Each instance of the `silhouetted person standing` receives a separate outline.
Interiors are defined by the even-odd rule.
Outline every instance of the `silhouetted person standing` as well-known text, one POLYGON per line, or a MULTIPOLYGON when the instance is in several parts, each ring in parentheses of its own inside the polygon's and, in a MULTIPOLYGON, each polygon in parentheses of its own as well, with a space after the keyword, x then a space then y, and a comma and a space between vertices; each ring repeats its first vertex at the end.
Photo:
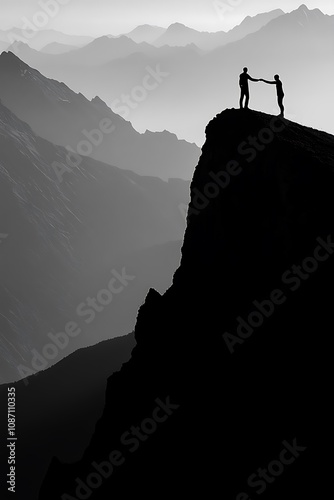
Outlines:
POLYGON ((248 68, 244 67, 243 72, 240 76, 239 83, 241 90, 240 105, 240 109, 243 109, 243 102, 245 98, 245 109, 248 109, 250 95, 249 92, 249 87, 248 80, 255 82, 259 82, 261 80, 252 78, 248 73, 248 68))
POLYGON ((274 77, 275 81, 269 81, 262 79, 260 80, 264 82, 264 83, 277 85, 276 86, 278 100, 278 104, 280 108, 281 112, 280 116, 284 117, 284 110, 285 110, 283 102, 284 96, 283 85, 281 80, 280 79, 279 75, 275 75, 274 77))

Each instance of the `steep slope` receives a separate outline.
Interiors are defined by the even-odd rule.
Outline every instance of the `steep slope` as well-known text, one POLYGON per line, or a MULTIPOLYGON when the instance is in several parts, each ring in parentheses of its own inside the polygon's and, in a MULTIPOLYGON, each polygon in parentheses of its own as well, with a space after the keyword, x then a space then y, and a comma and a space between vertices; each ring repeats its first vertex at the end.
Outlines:
POLYGON ((224 43, 231 43, 235 41, 241 40, 250 34, 254 33, 258 31, 268 24, 273 20, 282 16, 286 13, 280 9, 276 9, 272 11, 259 14, 253 17, 249 16, 246 17, 241 24, 237 26, 228 32, 224 43))
POLYGON ((37 137, 29 127, 0 103, 0 248, 1 294, 0 325, 1 331, 0 350, 2 359, 1 374, 2 382, 22 378, 17 366, 22 365, 31 369, 36 349, 41 356, 42 349, 50 343, 49 334, 63 333, 69 321, 79 325, 79 334, 70 340, 66 348, 49 350, 47 367, 78 348, 132 331, 138 307, 142 302, 152 281, 167 289, 179 260, 179 243, 184 233, 185 220, 179 206, 187 203, 189 196, 189 182, 175 180, 167 183, 158 178, 144 177, 83 157, 69 168, 67 150, 37 137), (110 303, 108 284, 113 277, 111 272, 125 273, 132 278, 119 289, 122 293, 114 294, 110 303), (88 313, 88 301, 95 299, 105 306, 94 305, 95 312, 88 313))
POLYGON ((263 492, 271 499, 323 496, 323 461, 329 430, 327 424, 330 356, 323 348, 332 319, 334 256, 333 190, 334 158, 334 137, 291 122, 260 113, 227 110, 211 121, 206 130, 207 139, 194 177, 181 265, 175 276, 173 286, 162 296, 152 289, 139 313, 135 334, 137 343, 130 362, 109 379, 104 413, 97 425, 94 436, 80 463, 69 466, 54 460, 39 497, 43 500, 87 497, 101 499, 142 494, 153 499, 162 488, 164 497, 178 495, 230 498, 249 499, 263 492))
POLYGON ((193 165, 197 163, 199 151, 196 145, 177 140, 176 136, 167 132, 154 134, 149 132, 142 134, 137 133, 130 123, 111 111, 101 99, 95 98, 90 102, 81 94, 76 94, 64 84, 46 78, 37 71, 29 67, 11 52, 0 55, 0 68, 2 76, 0 82, 0 92, 2 101, 21 119, 27 122, 38 135, 56 144, 69 147, 77 153, 88 154, 93 158, 118 167, 132 170, 138 174, 151 175, 165 179, 176 177, 190 180, 193 172, 193 165), (101 132, 101 125, 109 120, 108 133, 101 132))

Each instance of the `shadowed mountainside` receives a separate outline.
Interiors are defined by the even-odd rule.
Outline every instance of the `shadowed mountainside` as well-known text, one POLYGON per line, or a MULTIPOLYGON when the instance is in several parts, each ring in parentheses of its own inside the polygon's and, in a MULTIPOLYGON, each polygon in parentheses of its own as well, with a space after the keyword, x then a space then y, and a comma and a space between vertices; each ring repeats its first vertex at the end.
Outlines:
MULTIPOLYGON (((18 479, 19 490, 24 492, 24 500, 33 500, 37 498, 40 486, 51 459, 55 455, 66 461, 79 460, 93 433, 96 420, 102 415, 107 378, 121 368, 122 364, 128 361, 135 344, 133 333, 129 335, 113 339, 85 349, 80 349, 60 362, 55 366, 25 380, 13 384, 0 386, 0 395, 1 409, 6 407, 7 387, 15 387, 17 404, 16 408, 17 426, 20 444, 20 450, 17 456, 17 468, 20 472, 18 479), (44 437, 36 442, 36 436, 44 437), (95 370, 96 365, 99 369, 95 370)), ((2 412, 3 419, 1 428, 6 428, 6 415, 2 412)), ((2 446, 2 454, 6 447, 2 446)))
POLYGON ((88 156, 105 163, 129 170, 141 175, 152 175, 166 180, 172 178, 191 179, 194 166, 198 160, 200 149, 194 144, 190 144, 185 141, 179 141, 175 135, 166 131, 153 133, 148 131, 143 134, 138 133, 129 122, 117 115, 97 96, 89 102, 83 95, 75 93, 63 83, 49 79, 27 65, 9 51, 0 55, 0 69, 1 73, 0 92, 2 102, 22 120, 28 123, 37 135, 80 154, 88 156), (100 125, 108 120, 106 129, 100 125))
POLYGON ((18 371, 19 364, 31 369, 32 349, 39 351, 50 342, 48 334, 62 332, 68 321, 79 323, 81 332, 55 360, 51 352, 51 364, 78 348, 93 344, 114 336, 124 335, 133 330, 137 311, 150 286, 168 288, 180 258, 179 250, 185 227, 185 218, 179 207, 189 201, 189 182, 175 179, 166 182, 154 177, 145 177, 82 156, 77 166, 65 169, 62 183, 55 173, 66 165, 66 150, 35 135, 31 128, 0 103, 0 271, 1 275, 0 292, 0 353, 3 360, 1 368, 1 382, 22 379, 18 371), (108 307, 97 307, 96 314, 89 318, 86 311, 78 312, 77 307, 106 289, 113 270, 123 272, 135 277, 111 302, 101 299, 108 307), (53 169, 54 162, 58 162, 57 170, 53 169))
POLYGON ((163 296, 152 289, 140 310, 135 331, 136 345, 130 361, 108 381, 104 414, 97 424, 93 438, 80 462, 68 466, 54 459, 41 491, 39 500, 84 498, 101 499, 141 494, 153 499, 160 495, 202 495, 208 498, 224 497, 246 500, 266 491, 266 498, 302 498, 308 494, 321 497, 322 459, 328 436, 326 421, 330 361, 323 343, 332 320, 334 252, 333 191, 334 137, 266 114, 236 110, 226 110, 211 121, 206 130, 207 139, 194 175, 181 265, 175 275, 173 285, 163 296), (285 441, 290 443, 290 451, 284 455, 284 474, 275 467, 268 481, 257 479, 256 471, 279 457, 285 441), (240 316, 252 325, 237 329, 240 316), (174 405, 161 411, 164 402, 174 405), (235 336, 227 342, 226 331, 235 336))

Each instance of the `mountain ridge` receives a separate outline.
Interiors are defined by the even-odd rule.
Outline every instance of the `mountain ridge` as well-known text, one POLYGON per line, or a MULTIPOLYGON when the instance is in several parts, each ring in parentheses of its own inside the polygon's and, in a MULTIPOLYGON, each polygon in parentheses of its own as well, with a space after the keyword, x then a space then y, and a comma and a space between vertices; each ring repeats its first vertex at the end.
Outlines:
POLYGON ((141 133, 137 132, 128 121, 112 111, 99 97, 88 100, 80 93, 76 93, 63 83, 47 78, 38 71, 32 68, 11 52, 0 55, 0 66, 2 73, 0 84, 0 90, 3 102, 23 120, 29 122, 38 135, 54 143, 67 147, 71 147, 76 153, 80 152, 78 147, 92 130, 101 135, 100 125, 107 119, 114 130, 104 135, 96 147, 90 146, 90 156, 95 159, 128 170, 132 170, 141 175, 152 175, 166 180, 171 177, 190 180, 195 162, 199 154, 199 150, 197 146, 178 139, 176 135, 169 132, 141 133))
POLYGON ((283 15, 285 13, 280 9, 276 9, 266 13, 262 13, 252 17, 248 16, 238 25, 226 32, 222 31, 213 32, 199 31, 189 27, 181 23, 174 23, 170 25, 161 36, 151 43, 159 48, 164 45, 177 46, 184 46, 193 43, 203 50, 210 51, 243 38, 249 34, 257 31, 274 19, 283 15))
POLYGON ((50 341, 48 335, 63 332, 68 322, 77 322, 80 333, 63 349, 58 349, 46 364, 50 365, 77 348, 92 344, 114 335, 124 335, 133 329, 137 310, 152 282, 163 289, 169 285, 173 271, 179 259, 179 242, 184 234, 185 218, 179 207, 187 202, 189 194, 189 183, 181 180, 164 181, 158 178, 140 176, 132 172, 99 162, 88 157, 80 157, 80 162, 68 169, 67 150, 38 137, 27 123, 20 120, 0 102, 0 137, 1 155, 0 166, 1 232, 9 235, 1 245, 0 269, 2 278, 0 286, 1 302, 0 322, 2 333, 1 354, 3 361, 2 379, 8 381, 16 379, 23 374, 17 369, 22 365, 31 370, 36 349, 40 355, 50 341), (103 307, 100 314, 94 315, 94 331, 79 314, 78 307, 89 297, 107 286, 112 271, 123 271, 137 278, 130 283, 108 308, 103 307), (59 180, 59 168, 64 178, 59 180))

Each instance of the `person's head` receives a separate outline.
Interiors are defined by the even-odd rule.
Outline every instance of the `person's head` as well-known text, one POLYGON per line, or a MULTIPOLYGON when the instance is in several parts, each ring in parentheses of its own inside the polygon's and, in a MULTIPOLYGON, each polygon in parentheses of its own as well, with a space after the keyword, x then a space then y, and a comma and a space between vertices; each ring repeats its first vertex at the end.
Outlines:
POLYGON ((244 73, 247 73, 248 72, 248 68, 246 67, 244 67, 243 70, 244 73))
POLYGON ((280 77, 277 73, 274 77, 274 78, 277 82, 280 78, 280 77))

